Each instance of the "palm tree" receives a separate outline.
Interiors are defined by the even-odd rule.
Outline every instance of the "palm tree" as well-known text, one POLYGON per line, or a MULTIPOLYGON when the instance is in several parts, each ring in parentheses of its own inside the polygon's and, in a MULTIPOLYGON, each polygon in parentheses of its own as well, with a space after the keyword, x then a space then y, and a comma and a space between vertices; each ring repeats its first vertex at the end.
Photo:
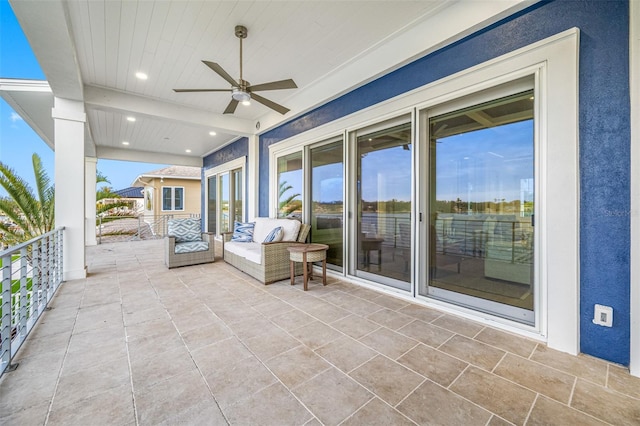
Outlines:
POLYGON ((36 187, 35 193, 25 180, 16 175, 15 171, 0 160, 0 184, 8 194, 8 197, 0 198, 0 213, 8 217, 12 223, 0 223, 0 243, 7 245, 15 245, 29 240, 52 230, 54 223, 54 187, 43 167, 41 159, 35 152, 32 156, 32 161, 36 187))
POLYGON ((295 194, 289 195, 285 197, 285 193, 294 188, 285 181, 281 181, 279 185, 279 211, 281 216, 286 216, 292 212, 300 209, 302 204, 301 200, 295 199, 301 195, 299 194, 295 194))

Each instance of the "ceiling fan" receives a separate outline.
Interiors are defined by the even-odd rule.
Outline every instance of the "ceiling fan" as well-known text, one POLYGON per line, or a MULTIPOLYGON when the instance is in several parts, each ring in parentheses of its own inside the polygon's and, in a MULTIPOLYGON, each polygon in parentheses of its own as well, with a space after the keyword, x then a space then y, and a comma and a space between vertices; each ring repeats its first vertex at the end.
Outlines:
POLYGON ((258 91, 288 89, 298 88, 293 80, 289 79, 254 85, 243 79, 242 48, 242 40, 247 37, 247 28, 243 26, 239 25, 235 27, 235 35, 240 39, 240 77, 238 81, 234 80, 219 64, 209 61, 203 60, 202 62, 232 85, 230 89, 172 89, 176 92, 231 92, 232 99, 224 111, 224 114, 233 114, 239 102, 248 102, 252 99, 284 115, 289 111, 289 109, 263 97, 254 92, 258 91))

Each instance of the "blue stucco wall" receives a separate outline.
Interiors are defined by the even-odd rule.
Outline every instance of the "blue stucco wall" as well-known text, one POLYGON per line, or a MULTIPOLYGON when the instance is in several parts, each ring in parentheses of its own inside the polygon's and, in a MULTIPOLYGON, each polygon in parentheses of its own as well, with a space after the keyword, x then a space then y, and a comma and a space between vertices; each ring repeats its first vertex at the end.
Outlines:
POLYGON ((629 364, 630 221, 630 122, 628 34, 629 6, 627 1, 582 0, 557 0, 540 3, 395 71, 260 136, 259 212, 261 216, 268 216, 268 146, 297 134, 488 60, 574 27, 580 28, 579 122, 580 210, 580 339, 582 352, 625 365, 629 364), (607 328, 591 324, 595 302, 614 307, 614 327, 607 328))
MULTIPOLYGON (((230 144, 218 150, 203 158, 202 180, 201 201, 201 217, 205 219, 206 215, 205 209, 207 201, 205 191, 205 178, 204 176, 207 169, 210 169, 234 160, 243 156, 248 157, 248 138, 242 137, 230 144)), ((248 168, 245 163, 245 174, 244 178, 246 183, 248 177, 248 168)), ((246 185, 245 198, 246 201, 248 198, 248 185, 246 185)), ((246 216, 243 220, 247 220, 246 216)), ((203 225, 204 227, 204 221, 202 221, 203 225)))

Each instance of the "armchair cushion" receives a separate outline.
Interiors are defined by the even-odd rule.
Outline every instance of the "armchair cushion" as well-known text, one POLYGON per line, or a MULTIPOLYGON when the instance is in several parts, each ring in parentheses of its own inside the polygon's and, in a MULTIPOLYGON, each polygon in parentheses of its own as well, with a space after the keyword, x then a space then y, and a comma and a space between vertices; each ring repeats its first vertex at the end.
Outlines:
POLYGON ((234 221, 234 229, 231 241, 240 242, 252 242, 253 240, 255 222, 241 223, 243 222, 234 221))
POLYGON ((175 246, 174 253, 178 254, 181 253, 190 253, 202 251, 207 251, 209 248, 209 243, 205 241, 192 241, 188 242, 177 243, 175 246))
POLYGON ((172 219, 168 221, 168 235, 176 237, 175 238, 176 243, 180 243, 198 241, 202 241, 200 220, 188 218, 189 219, 172 219))

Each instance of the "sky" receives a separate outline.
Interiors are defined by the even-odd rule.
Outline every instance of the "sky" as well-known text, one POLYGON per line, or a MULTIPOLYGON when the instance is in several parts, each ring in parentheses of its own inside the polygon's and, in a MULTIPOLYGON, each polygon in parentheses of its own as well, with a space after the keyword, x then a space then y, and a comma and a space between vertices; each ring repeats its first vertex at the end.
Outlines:
MULTIPOLYGON (((54 153, 48 146, 29 126, 4 100, 0 98, 0 161, 14 170, 17 175, 24 179, 35 189, 32 162, 32 154, 37 153, 40 157, 50 179, 54 181, 54 153)), ((0 0, 0 78, 10 78, 47 80, 39 65, 19 25, 7 0, 0 0)), ((167 166, 162 164, 141 163, 98 159, 97 170, 107 177, 111 184, 97 186, 109 186, 115 190, 129 187, 136 177, 143 173, 167 166)), ((0 186, 0 196, 6 196, 4 189, 0 186)))

